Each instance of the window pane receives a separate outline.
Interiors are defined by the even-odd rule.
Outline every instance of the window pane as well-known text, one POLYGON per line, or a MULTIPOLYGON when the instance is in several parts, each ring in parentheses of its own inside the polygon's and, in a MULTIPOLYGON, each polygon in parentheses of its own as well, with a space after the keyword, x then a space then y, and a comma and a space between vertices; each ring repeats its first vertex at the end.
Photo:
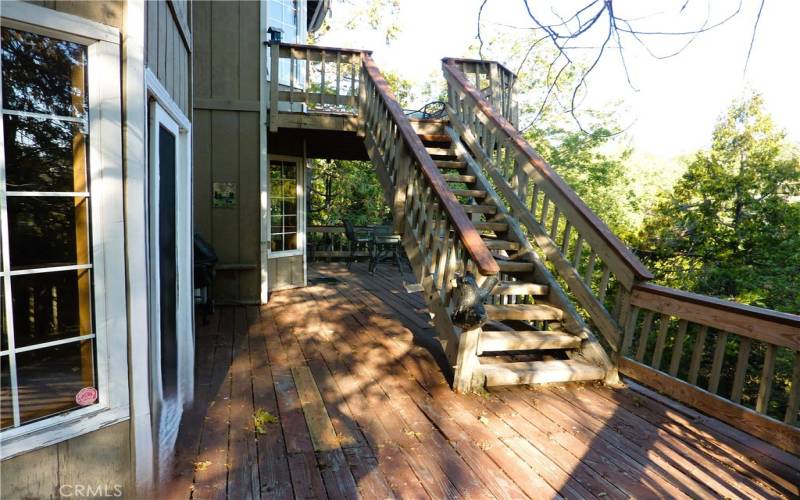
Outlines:
POLYGON ((88 264, 88 198, 58 197, 8 197, 10 264, 12 270, 36 267, 82 264, 88 264))
POLYGON ((60 192, 87 191, 86 173, 85 137, 80 124, 50 119, 26 118, 4 114, 3 119, 7 185, 9 191, 53 191, 60 192))
POLYGON ((93 341, 82 341, 16 354, 18 388, 21 424, 36 419, 79 407, 75 400, 77 393, 84 387, 96 387, 93 350, 93 341))
POLYGON ((283 250, 283 234, 272 234, 271 239, 271 251, 276 252, 283 250))
POLYGON ((4 429, 13 425, 13 412, 11 390, 9 356, 0 356, 0 429, 4 429))
POLYGON ((297 226, 296 222, 297 218, 296 216, 285 216, 284 219, 284 225, 283 232, 296 232, 297 226))
POLYGON ((66 271, 13 276, 11 280, 15 344, 17 348, 92 333, 90 274, 90 270, 66 271))
POLYGON ((286 235, 285 236, 284 245, 286 250, 293 250, 297 248, 297 234, 288 234, 286 235))
POLYGON ((85 81, 86 51, 85 47, 75 43, 51 38, 14 29, 2 28, 2 83, 3 105, 6 109, 25 111, 64 116, 82 117, 87 106, 85 81))

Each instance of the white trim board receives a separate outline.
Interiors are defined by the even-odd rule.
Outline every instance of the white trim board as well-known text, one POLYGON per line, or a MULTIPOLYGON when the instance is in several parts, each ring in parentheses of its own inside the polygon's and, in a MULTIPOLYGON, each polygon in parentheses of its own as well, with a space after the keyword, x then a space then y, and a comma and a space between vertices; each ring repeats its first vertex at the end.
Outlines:
POLYGON ((146 234, 146 139, 147 127, 146 114, 147 104, 144 69, 145 47, 145 0, 128 0, 125 4, 125 39, 123 43, 125 100, 124 105, 126 120, 124 125, 125 141, 125 220, 126 242, 126 282, 129 301, 128 315, 129 321, 128 339, 131 397, 131 438, 133 475, 136 496, 143 498, 151 497, 154 485, 152 427, 150 409, 149 368, 148 363, 149 355, 147 259, 146 240, 140 236, 146 234))

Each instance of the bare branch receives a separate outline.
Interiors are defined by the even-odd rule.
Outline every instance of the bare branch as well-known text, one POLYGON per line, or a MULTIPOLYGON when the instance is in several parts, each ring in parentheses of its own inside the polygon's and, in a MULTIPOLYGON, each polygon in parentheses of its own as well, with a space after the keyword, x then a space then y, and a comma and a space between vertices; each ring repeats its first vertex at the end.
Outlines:
POLYGON ((758 26, 760 21, 765 1, 766 0, 761 0, 761 1, 757 15, 753 28, 752 35, 745 62, 743 73, 743 75, 746 74, 751 54, 754 44, 758 26))

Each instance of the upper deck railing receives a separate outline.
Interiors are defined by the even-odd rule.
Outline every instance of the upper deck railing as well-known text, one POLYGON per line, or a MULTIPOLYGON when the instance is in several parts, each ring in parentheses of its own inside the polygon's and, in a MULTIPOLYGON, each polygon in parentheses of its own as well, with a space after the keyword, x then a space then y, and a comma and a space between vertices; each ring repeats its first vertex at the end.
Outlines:
POLYGON ((489 69, 496 63, 445 59, 442 67, 448 83, 448 112, 451 126, 465 142, 510 209, 588 317, 615 352, 619 371, 677 399, 796 454, 800 453, 800 431, 797 426, 800 407, 800 317, 646 283, 654 276, 639 260, 582 201, 525 140, 496 102, 478 75, 502 72, 489 69), (473 72, 467 76, 462 68, 473 72))
MULTIPOLYGON (((398 231, 410 224, 419 239, 427 241, 435 234, 440 235, 436 245, 425 244, 420 250, 430 264, 431 273, 439 272, 433 263, 438 262, 442 250, 453 253, 452 259, 458 258, 462 266, 487 276, 499 273, 499 267, 456 197, 449 189, 446 182, 392 94, 391 90, 372 59, 369 51, 294 44, 273 43, 270 47, 270 130, 277 130, 281 111, 340 113, 356 117, 359 132, 367 137, 367 147, 373 160, 382 163, 381 168, 388 176, 383 185, 394 191, 393 210, 398 231)), ((436 278, 449 293, 449 281, 443 280, 444 268, 436 278)))

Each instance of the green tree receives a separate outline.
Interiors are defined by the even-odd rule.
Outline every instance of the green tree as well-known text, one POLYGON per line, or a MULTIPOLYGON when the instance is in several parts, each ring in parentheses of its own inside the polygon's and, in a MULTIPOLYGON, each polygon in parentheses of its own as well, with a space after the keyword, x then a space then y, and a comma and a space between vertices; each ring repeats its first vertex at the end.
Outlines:
POLYGON ((791 153, 784 141, 785 134, 776 128, 771 118, 763 109, 763 100, 759 94, 753 94, 742 101, 733 104, 714 129, 711 150, 697 153, 684 175, 676 184, 672 193, 663 195, 641 230, 638 247, 662 283, 689 290, 794 313, 800 311, 800 204, 795 200, 800 191, 800 161, 795 153, 791 153))

